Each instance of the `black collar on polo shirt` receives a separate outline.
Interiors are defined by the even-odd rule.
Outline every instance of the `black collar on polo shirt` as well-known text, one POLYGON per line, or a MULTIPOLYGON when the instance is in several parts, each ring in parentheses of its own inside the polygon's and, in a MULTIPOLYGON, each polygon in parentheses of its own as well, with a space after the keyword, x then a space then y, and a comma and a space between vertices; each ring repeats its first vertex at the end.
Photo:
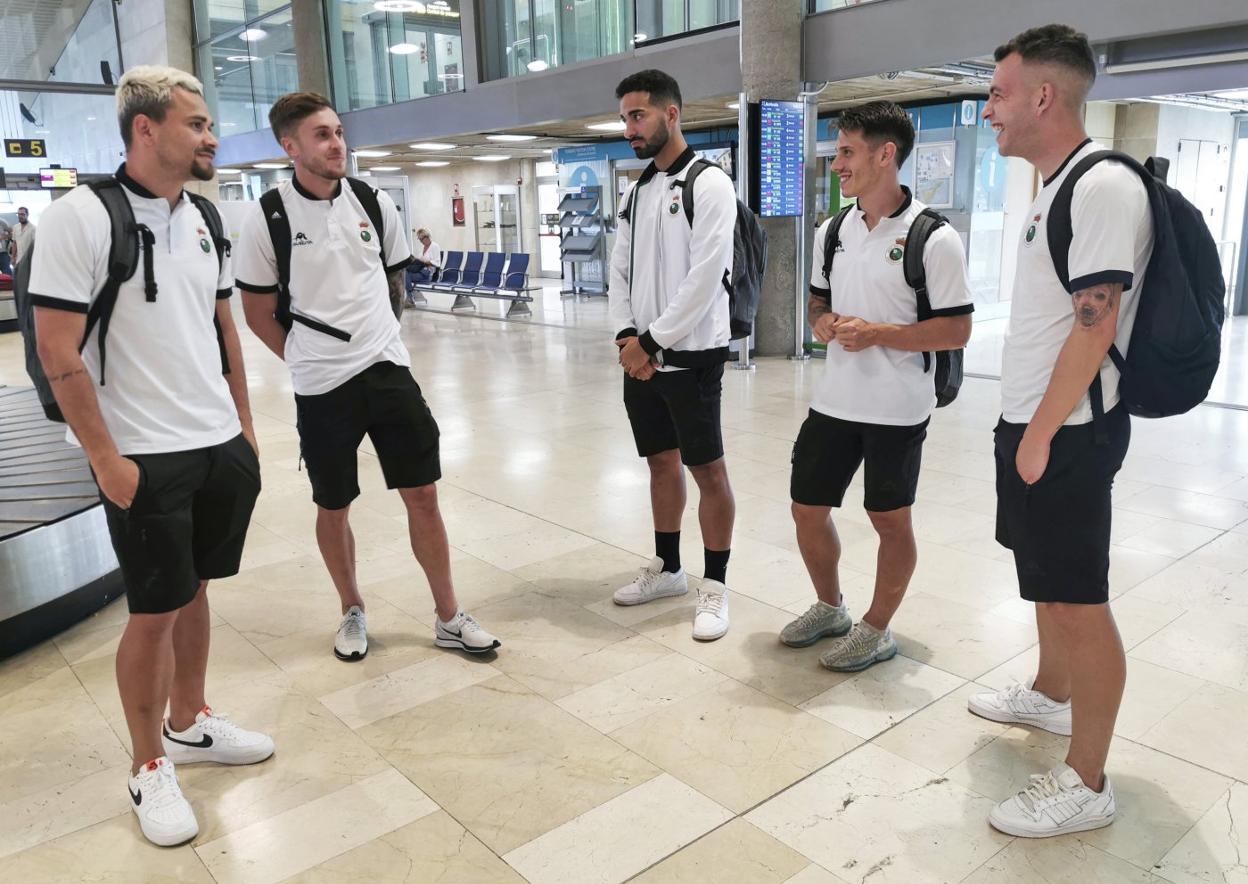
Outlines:
MULTIPOLYGON (((137 196, 147 199, 160 199, 159 196, 153 193, 141 184, 134 180, 128 173, 126 169, 126 165, 123 161, 114 175, 120 183, 137 196)), ((181 193, 178 198, 181 199, 181 193)))
POLYGON ((296 192, 303 197, 311 201, 327 201, 331 202, 341 194, 342 190, 342 184, 341 179, 337 181, 334 192, 327 200, 323 200, 310 192, 300 184, 297 175, 292 175, 291 182, 296 192))
POLYGON ((644 170, 638 181, 638 186, 643 185, 661 171, 669 176, 678 174, 692 161, 696 158, 696 152, 692 146, 688 146, 666 170, 659 170, 653 159, 644 170))
POLYGON ((1063 171, 1074 157, 1076 154, 1093 141, 1089 136, 1082 142, 1071 152, 1057 169, 1047 178, 1043 182, 1043 187, 1049 186, 1063 171))
MULTIPOLYGON (((900 185, 904 195, 903 201, 897 209, 887 217, 891 219, 895 219, 901 217, 910 207, 913 201, 912 191, 905 185, 900 185)), ((856 202, 855 207, 858 212, 865 215, 865 211, 861 209, 860 204, 856 202)))

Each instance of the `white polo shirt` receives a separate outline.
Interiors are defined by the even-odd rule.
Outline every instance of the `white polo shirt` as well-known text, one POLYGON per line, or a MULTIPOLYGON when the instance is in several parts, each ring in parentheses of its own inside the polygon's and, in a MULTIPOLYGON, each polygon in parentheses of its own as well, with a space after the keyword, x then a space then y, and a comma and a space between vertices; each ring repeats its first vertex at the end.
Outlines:
MULTIPOLYGON (((290 224, 292 238, 290 283, 291 311, 350 334, 348 342, 295 322, 286 340, 284 358, 291 372, 294 391, 301 395, 315 395, 331 391, 375 363, 386 361, 410 367, 410 357, 400 338, 400 326, 390 305, 387 274, 403 269, 412 261, 397 207, 385 192, 377 193, 385 228, 386 269, 381 265, 378 235, 350 188, 340 182, 338 191, 330 200, 317 199, 292 179, 279 183, 279 190, 290 224)), ((242 236, 235 250, 236 285, 245 292, 277 293, 278 272, 266 220, 258 207, 245 223, 242 236)))
MULTIPOLYGON (((157 288, 156 301, 146 301, 142 249, 134 277, 121 285, 106 339, 106 382, 100 386, 98 335, 94 331, 81 355, 93 380, 103 419, 121 454, 167 453, 209 447, 226 442, 241 433, 237 411, 223 373, 215 321, 216 300, 232 295, 232 276, 228 254, 221 267, 202 215, 185 193, 171 211, 167 199, 152 194, 125 175, 124 165, 118 173, 138 223, 147 225, 154 235, 153 266, 157 288)), ((33 253, 30 286, 34 306, 85 314, 107 278, 111 224, 102 202, 85 186, 79 186, 43 210, 38 247, 33 253)), ((78 444, 71 430, 68 441, 78 444)))
MULTIPOLYGON (((1123 282, 1115 345, 1125 356, 1138 307, 1137 296, 1153 249, 1153 226, 1147 192, 1136 172, 1110 159, 1093 166, 1076 184, 1071 205, 1072 240, 1069 255, 1070 292, 1063 287, 1054 268, 1048 245, 1047 226, 1051 203, 1070 169, 1085 155, 1103 149, 1088 140, 1046 182, 1031 207, 1021 234, 1010 316, 1004 341, 1002 376, 1002 413, 1006 422, 1030 423, 1043 398, 1060 352, 1075 322, 1071 293, 1104 282, 1123 282)), ((1118 404, 1118 372, 1107 355, 1100 370, 1105 411, 1118 404)), ((1086 424, 1093 418, 1086 393, 1064 424, 1086 424)))
POLYGON ((36 225, 29 221, 24 225, 16 222, 12 227, 10 233, 11 240, 15 244, 16 252, 15 265, 22 262, 33 246, 36 234, 36 225))
MULTIPOLYGON (((906 284, 903 265, 905 241, 912 223, 925 206, 906 192, 906 201, 893 215, 881 219, 873 230, 867 230, 863 212, 856 207, 847 214, 839 233, 841 249, 832 262, 830 285, 823 275, 825 237, 835 215, 817 229, 813 251, 812 294, 829 299, 833 311, 843 316, 856 316, 870 323, 913 325, 919 321, 916 291, 906 284)), ((834 341, 829 343, 823 375, 817 382, 811 405, 813 410, 841 420, 891 426, 913 426, 928 419, 936 404, 934 371, 924 371, 923 353, 876 346, 849 353, 834 341)), ((973 305, 963 246, 958 233, 947 223, 934 231, 925 246, 923 260, 933 317, 971 314, 973 305)))

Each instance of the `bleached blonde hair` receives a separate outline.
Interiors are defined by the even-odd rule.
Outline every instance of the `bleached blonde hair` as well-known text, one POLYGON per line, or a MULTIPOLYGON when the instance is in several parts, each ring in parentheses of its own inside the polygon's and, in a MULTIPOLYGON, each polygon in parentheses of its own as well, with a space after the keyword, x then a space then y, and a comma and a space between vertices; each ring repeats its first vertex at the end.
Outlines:
POLYGON ((137 115, 142 114, 160 122, 173 101, 173 89, 179 88, 197 95, 203 96, 203 87, 200 81, 189 73, 172 67, 152 65, 134 66, 122 76, 117 89, 117 109, 122 138, 126 147, 130 148, 133 121, 137 115))

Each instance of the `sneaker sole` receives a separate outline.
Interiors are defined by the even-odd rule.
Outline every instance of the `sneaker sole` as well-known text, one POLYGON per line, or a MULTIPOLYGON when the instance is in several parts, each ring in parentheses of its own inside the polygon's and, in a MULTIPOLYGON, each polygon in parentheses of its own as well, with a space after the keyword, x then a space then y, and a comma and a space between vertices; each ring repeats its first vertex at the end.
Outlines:
POLYGON ((828 637, 841 637, 849 633, 852 628, 852 623, 841 629, 831 629, 822 631, 810 638, 802 641, 789 641, 781 637, 781 643, 792 648, 804 648, 812 646, 822 639, 828 637))
POLYGON ((173 847, 188 843, 200 834, 197 821, 193 821, 193 828, 174 833, 166 834, 149 833, 143 825, 143 821, 139 816, 133 805, 131 809, 140 827, 141 833, 151 843, 160 847, 173 847))
POLYGON ((715 641, 723 637, 728 632, 728 626, 725 626, 723 630, 713 635, 699 635, 695 633, 692 636, 694 640, 702 642, 708 642, 715 641))
POLYGON ((1035 839, 1054 837, 1062 835, 1094 830, 1108 826, 1114 822, 1114 815, 1107 817, 1100 817, 1079 823, 1041 830, 1029 828, 1025 826, 1016 826, 1004 821, 996 819, 990 814, 988 820, 991 826, 1001 832, 1012 836, 1035 839))
POLYGON ((1052 726, 1036 721, 1024 719, 1009 713, 1000 712, 984 707, 976 707, 972 700, 968 700, 968 711, 981 718, 999 723, 1017 725, 1036 728, 1061 736, 1070 736, 1072 731, 1070 725, 1062 725, 1052 726))
POLYGON ((682 596, 688 594, 688 586, 679 589, 660 592, 645 598, 641 598, 634 600, 622 600, 614 595, 613 600, 614 604, 627 607, 641 605, 664 598, 682 596))
POLYGON ((348 655, 341 653, 335 646, 334 651, 334 655, 340 660, 347 662, 357 662, 365 658, 368 652, 367 649, 363 652, 354 652, 348 655))
POLYGON ((203 763, 214 763, 233 766, 242 766, 260 763, 271 757, 275 753, 273 748, 251 750, 249 753, 242 753, 232 756, 226 756, 206 750, 187 749, 184 753, 177 751, 175 745, 166 743, 164 747, 167 758, 176 766, 203 763))
POLYGON ((501 642, 497 641, 491 646, 483 648, 475 648, 468 646, 461 641, 452 639, 435 638, 435 644, 437 647, 461 650, 471 654, 483 654, 495 650, 501 646, 501 642))
POLYGON ((897 655, 899 649, 895 646, 882 654, 878 654, 868 660, 850 665, 829 665, 820 661, 821 666, 829 671, 840 672, 858 672, 866 669, 873 665, 890 660, 897 655))

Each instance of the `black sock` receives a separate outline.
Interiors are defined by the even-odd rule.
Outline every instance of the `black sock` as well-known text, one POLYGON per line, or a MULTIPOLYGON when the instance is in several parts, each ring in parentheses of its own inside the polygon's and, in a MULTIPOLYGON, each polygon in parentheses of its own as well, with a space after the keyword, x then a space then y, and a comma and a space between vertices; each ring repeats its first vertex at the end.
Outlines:
POLYGON ((704 547, 704 579, 717 581, 723 584, 726 580, 726 571, 730 555, 730 550, 715 551, 704 547))
POLYGON ((654 531, 656 555, 663 560, 663 571, 673 573, 679 571, 681 567, 680 556, 680 532, 664 532, 654 531))

